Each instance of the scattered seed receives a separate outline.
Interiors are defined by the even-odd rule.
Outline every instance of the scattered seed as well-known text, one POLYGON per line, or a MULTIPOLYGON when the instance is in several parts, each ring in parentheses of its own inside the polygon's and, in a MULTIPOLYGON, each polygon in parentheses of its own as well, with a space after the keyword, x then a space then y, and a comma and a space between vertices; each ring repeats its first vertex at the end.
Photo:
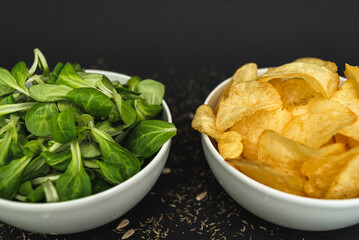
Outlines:
POLYGON ((206 197, 207 196, 207 192, 205 191, 201 193, 200 193, 196 196, 196 200, 199 201, 200 201, 206 197))
POLYGON ((167 167, 165 167, 164 169, 163 167, 162 174, 170 174, 171 172, 171 168, 167 167))
POLYGON ((254 230, 254 228, 253 224, 250 224, 251 229, 254 230))
POLYGON ((259 228, 265 231, 267 230, 265 227, 261 226, 259 226, 259 228))
POLYGON ((118 225, 116 228, 116 230, 122 229, 123 228, 127 226, 128 224, 129 226, 130 221, 127 219, 123 219, 118 225))
POLYGON ((134 229, 130 229, 126 232, 125 232, 121 239, 127 239, 131 237, 135 232, 135 230, 134 229))
POLYGON ((192 217, 196 217, 194 215, 188 212, 186 212, 186 214, 192 217))

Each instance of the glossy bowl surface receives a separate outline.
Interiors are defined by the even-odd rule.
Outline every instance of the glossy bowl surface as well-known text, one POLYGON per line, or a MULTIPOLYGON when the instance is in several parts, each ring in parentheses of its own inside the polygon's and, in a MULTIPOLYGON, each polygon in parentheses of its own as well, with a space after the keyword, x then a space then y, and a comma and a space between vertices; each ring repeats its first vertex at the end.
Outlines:
MULTIPOLYGON (((207 135, 201 134, 202 145, 204 150, 205 156, 212 171, 218 181, 227 193, 240 205, 255 215, 261 218, 278 225, 290 228, 301 230, 317 231, 332 230, 347 227, 359 223, 359 199, 331 200, 316 199, 298 196, 279 191, 275 189, 268 187, 254 180, 237 170, 227 163, 218 152, 207 135)), ((220 94, 228 83, 229 78, 216 87, 209 95, 204 103, 214 108, 219 98, 220 94)), ((265 68, 257 70, 259 75, 263 73, 268 69, 265 68)), ((346 79, 341 78, 341 83, 346 79)))
MULTIPOLYGON (((67 234, 85 231, 95 228, 110 222, 120 217, 141 201, 154 185, 160 175, 165 164, 170 150, 171 140, 168 140, 162 147, 150 163, 134 176, 124 182, 105 191, 83 198, 64 202, 52 203, 25 203, 0 199, 0 220, 15 227, 32 232, 51 234, 67 234)), ((97 70, 89 70, 86 72, 92 72, 106 75, 111 80, 118 80, 124 84, 130 77, 125 75, 113 72, 97 70)), ((171 113, 165 101, 162 100, 163 110, 162 119, 167 121, 172 122, 171 113)))

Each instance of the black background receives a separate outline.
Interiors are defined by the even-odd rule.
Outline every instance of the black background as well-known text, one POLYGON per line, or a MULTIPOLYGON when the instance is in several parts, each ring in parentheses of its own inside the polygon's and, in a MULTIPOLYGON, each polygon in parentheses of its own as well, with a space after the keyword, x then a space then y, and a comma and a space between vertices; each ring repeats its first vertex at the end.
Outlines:
POLYGON ((335 61, 341 68, 345 62, 357 64, 359 54, 357 47, 359 35, 357 10, 359 5, 358 1, 254 1, 250 0, 244 1, 123 1, 111 1, 29 1, 16 1, 2 2, 0 18, 1 38, 1 51, 0 66, 10 67, 19 60, 32 61, 32 49, 38 47, 45 53, 50 63, 55 64, 56 61, 79 61, 88 68, 95 63, 98 57, 102 57, 110 70, 150 73, 154 71, 163 72, 170 66, 181 66, 206 67, 212 65, 229 75, 240 65, 253 60, 260 66, 279 65, 302 56, 314 56, 335 61))
POLYGON ((126 229, 134 228, 137 232, 129 239, 159 239, 168 230, 167 239, 354 239, 359 233, 359 227, 355 226, 335 231, 323 232, 307 232, 288 229, 271 224, 254 216, 238 205, 224 192, 210 171, 203 155, 198 134, 190 128, 191 116, 215 85, 231 75, 238 67, 247 62, 256 62, 259 67, 276 66, 293 60, 299 57, 313 56, 337 62, 341 76, 345 62, 359 66, 358 1, 218 1, 111 1, 16 1, 0 2, 0 66, 10 68, 22 59, 31 66, 33 58, 32 49, 41 48, 51 68, 59 61, 80 62, 85 68, 96 68, 157 79, 166 85, 166 100, 170 107, 179 134, 174 138, 170 156, 166 165, 173 170, 169 175, 162 175, 150 194, 137 206, 120 219, 94 230, 78 234, 62 236, 46 236, 22 231, 0 223, 0 239, 120 239, 126 229), (131 223, 123 230, 115 231, 117 224, 126 217, 131 223), (203 190, 208 192, 207 198, 198 202, 194 197, 203 190))

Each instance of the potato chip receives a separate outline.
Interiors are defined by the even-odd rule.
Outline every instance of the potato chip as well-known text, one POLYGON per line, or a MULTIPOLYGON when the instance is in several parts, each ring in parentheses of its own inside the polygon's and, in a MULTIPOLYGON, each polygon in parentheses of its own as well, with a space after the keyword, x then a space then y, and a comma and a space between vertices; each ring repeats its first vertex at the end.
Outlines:
POLYGON ((347 79, 353 86, 353 87, 356 91, 356 98, 358 98, 359 96, 359 67, 355 66, 352 66, 348 64, 345 64, 345 69, 344 73, 347 79))
POLYGON ((300 169, 303 175, 305 175, 309 180, 304 184, 308 186, 304 189, 308 188, 317 189, 317 191, 313 193, 307 192, 308 196, 315 197, 324 197, 331 185, 334 179, 341 171, 344 166, 352 159, 357 157, 359 153, 359 148, 354 148, 350 150, 339 154, 329 155, 317 158, 312 159, 305 162, 300 169))
POLYGON ((294 78, 296 79, 292 79, 282 82, 281 95, 283 102, 283 104, 286 109, 290 109, 294 107, 295 106, 301 105, 305 105, 312 99, 317 99, 322 98, 321 94, 313 89, 308 82, 302 79, 300 79, 294 78))
POLYGON ((234 83, 234 84, 242 82, 251 81, 256 80, 258 76, 257 77, 258 68, 256 64, 254 63, 247 63, 238 69, 234 74, 232 78, 234 83))
POLYGON ((217 130, 215 124, 215 116, 212 109, 207 105, 201 105, 196 111, 195 115, 192 121, 192 127, 200 132, 208 135, 216 140, 218 144, 218 148, 219 152, 224 159, 231 159, 240 157, 243 149, 242 138, 240 134, 233 131, 225 132, 217 130))
POLYGON ((333 137, 331 137, 329 141, 323 144, 322 147, 330 145, 336 143, 334 135, 333 137))
POLYGON ((354 148, 358 146, 359 146, 359 141, 357 141, 349 137, 347 137, 347 141, 350 148, 354 148))
POLYGON ((281 78, 283 81, 295 78, 299 78, 303 79, 308 82, 313 89, 321 94, 323 97, 328 98, 332 96, 337 89, 339 82, 339 75, 329 70, 325 67, 320 65, 304 62, 292 62, 275 68, 268 71, 257 79, 257 81, 264 82, 268 81, 275 78, 281 78))
POLYGON ((335 134, 334 138, 336 143, 341 143, 347 146, 348 144, 348 138, 345 136, 339 133, 335 134))
POLYGON ((282 88, 282 84, 281 79, 277 78, 278 79, 273 79, 269 81, 268 82, 276 89, 279 94, 281 94, 282 88))
POLYGON ((283 130, 292 119, 292 115, 288 110, 279 108, 271 111, 260 110, 251 115, 244 117, 234 124, 230 129, 231 131, 235 131, 241 134, 242 138, 243 146, 243 158, 250 160, 255 160, 258 158, 257 149, 258 138, 263 131, 267 129, 273 130, 277 132, 281 133, 283 130))
POLYGON ((352 99, 352 100, 345 103, 345 106, 349 109, 357 116, 357 120, 354 123, 343 128, 338 132, 341 134, 347 136, 357 141, 359 141, 359 99, 352 99))
POLYGON ((359 179, 359 154, 355 154, 350 160, 344 167, 341 171, 335 178, 331 184, 328 191, 325 196, 325 198, 332 199, 337 199, 350 198, 359 197, 359 183, 358 185, 359 179))
MULTIPOLYGON (((349 77, 340 87, 339 90, 336 91, 332 97, 332 99, 333 99, 341 103, 346 106, 346 105, 354 99, 359 99, 358 87, 359 83, 359 79, 349 77)), ((346 64, 347 67, 345 71, 347 75, 352 77, 355 76, 355 70, 359 70, 358 68, 353 68, 349 66, 351 65, 346 64)))
POLYGON ((322 157, 344 153, 347 149, 345 144, 343 143, 331 143, 333 144, 329 144, 317 149, 316 149, 314 157, 319 158, 317 157, 322 157))
POLYGON ((324 196, 324 195, 320 189, 316 187, 317 186, 308 181, 306 181, 305 183, 304 181, 303 188, 304 192, 306 195, 306 196, 314 198, 323 198, 324 196))
POLYGON ((218 131, 215 125, 215 116, 213 112, 212 108, 207 105, 202 105, 197 108, 197 109, 191 124, 193 128, 202 133, 209 135, 210 137, 217 138, 221 133, 222 132, 218 131))
POLYGON ((216 118, 216 126, 218 130, 224 131, 231 127, 235 123, 245 116, 249 116, 259 110, 266 110, 270 111, 282 107, 282 102, 279 94, 277 91, 270 83, 266 82, 248 81, 250 82, 242 82, 238 83, 229 89, 227 97, 226 95, 219 104, 219 106, 216 118))
POLYGON ((229 132, 225 132, 219 136, 220 137, 216 139, 218 144, 218 150, 221 155, 224 159, 235 159, 240 157, 242 153, 243 149, 242 138, 240 134, 236 132, 232 131, 227 131, 229 132))
POLYGON ((335 100, 343 104, 343 105, 347 105, 351 100, 359 98, 359 96, 357 93, 355 80, 351 79, 350 79, 346 81, 341 85, 339 90, 335 92, 331 99, 335 100))
POLYGON ((359 83, 359 68, 351 66, 348 64, 346 64, 345 74, 348 79, 343 83, 338 91, 337 90, 331 99, 335 100, 339 102, 351 110, 357 117, 357 121, 350 125, 345 127, 338 132, 342 134, 349 137, 359 142, 359 87, 358 89, 359 83))
POLYGON ((293 106, 293 107, 289 109, 293 117, 295 117, 299 115, 306 114, 310 113, 309 112, 309 110, 307 106, 308 105, 296 105, 298 106, 293 106))
POLYGON ((284 131, 283 135, 293 140, 311 147, 317 148, 329 141, 331 137, 344 127, 354 123, 357 119, 354 113, 336 101, 328 99, 310 101, 307 106, 302 106, 308 110, 303 112, 302 114, 294 115, 293 120, 288 125, 284 131))
POLYGON ((243 160, 231 160, 227 162, 229 163, 243 173, 249 177, 263 184, 278 190, 298 195, 303 195, 303 185, 304 179, 280 169, 269 166, 262 163, 258 162, 243 160))
POLYGON ((317 149, 308 147, 285 137, 272 130, 265 130, 259 138, 258 145, 258 161, 274 167, 280 168, 297 175, 301 175, 300 169, 303 163, 311 159, 330 155, 337 154, 344 152, 346 149, 344 144, 337 143, 329 145, 325 147, 317 149))
POLYGON ((303 57, 305 58, 300 58, 294 61, 295 62, 302 62, 314 64, 320 65, 325 67, 329 70, 336 73, 338 70, 337 65, 333 62, 323 60, 318 58, 308 57, 303 57))
POLYGON ((257 77, 258 68, 256 64, 254 63, 247 63, 239 68, 234 74, 229 82, 226 87, 224 91, 222 91, 221 95, 218 101, 214 112, 217 113, 220 102, 228 95, 228 92, 231 87, 240 82, 252 81, 256 79, 257 77))

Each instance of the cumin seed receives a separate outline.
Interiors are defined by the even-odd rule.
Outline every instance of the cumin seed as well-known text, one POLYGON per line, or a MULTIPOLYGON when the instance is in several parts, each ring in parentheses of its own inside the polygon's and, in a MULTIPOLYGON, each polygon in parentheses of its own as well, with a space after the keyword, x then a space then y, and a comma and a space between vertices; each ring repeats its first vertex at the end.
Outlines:
POLYGON ((130 221, 127 219, 123 219, 118 225, 116 228, 116 230, 122 229, 123 228, 127 226, 128 224, 129 226, 130 221))
POLYGON ((199 201, 203 200, 207 195, 207 192, 205 191, 201 193, 200 193, 196 196, 196 200, 199 201))
POLYGON ((121 239, 124 240, 122 239, 127 239, 131 237, 135 232, 135 230, 134 229, 130 229, 126 232, 125 232, 121 239))
POLYGON ((171 172, 171 168, 167 167, 165 167, 164 169, 163 167, 162 174, 170 174, 171 172))

